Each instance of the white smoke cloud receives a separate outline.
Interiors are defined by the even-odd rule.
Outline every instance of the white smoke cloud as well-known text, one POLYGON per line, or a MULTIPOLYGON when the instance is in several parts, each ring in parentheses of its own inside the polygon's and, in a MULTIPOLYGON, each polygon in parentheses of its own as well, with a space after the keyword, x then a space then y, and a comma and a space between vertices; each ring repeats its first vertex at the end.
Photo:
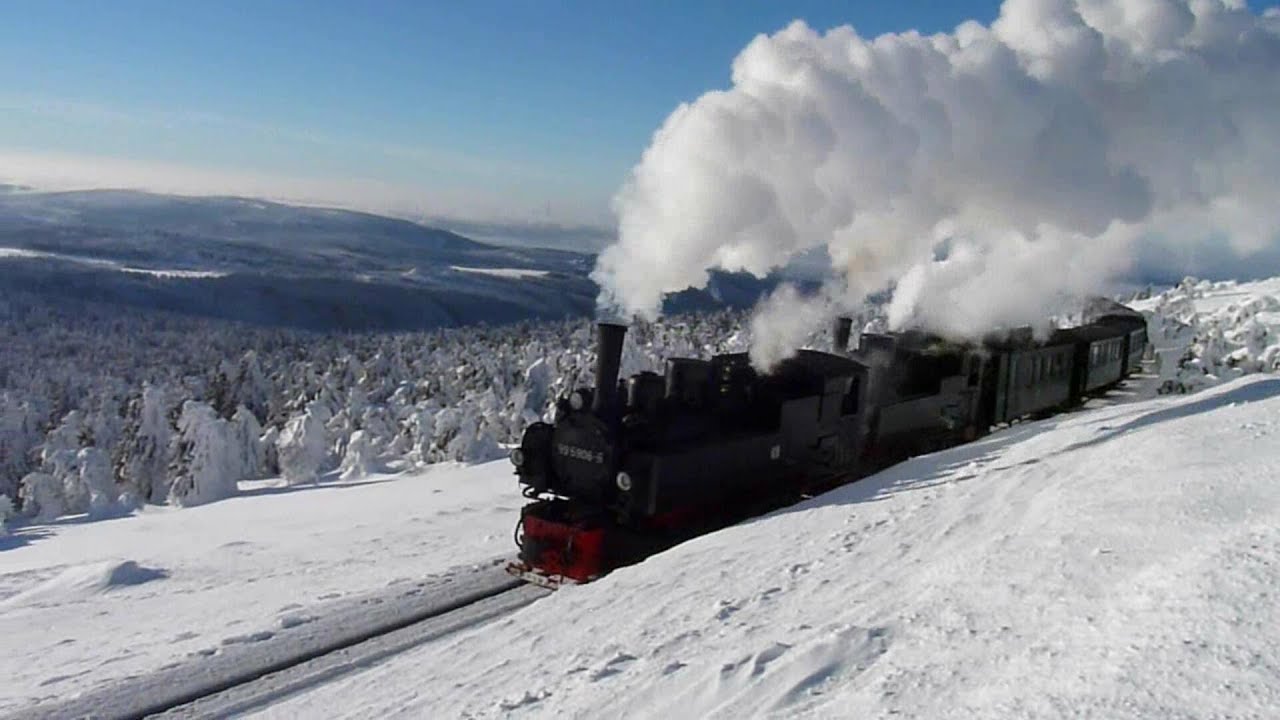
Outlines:
POLYGON ((761 302, 751 320, 750 327, 752 341, 749 351, 752 364, 760 368, 770 368, 787 357, 812 338, 831 317, 834 311, 829 295, 809 297, 803 295, 791 284, 783 284, 761 302), (757 338, 768 338, 769 342, 758 342, 757 338))
MULTIPOLYGON (((604 289, 601 301, 647 317, 657 313, 663 293, 705 285, 709 269, 744 270, 763 276, 799 253, 825 246, 848 303, 897 284, 891 320, 961 333, 1041 319, 1063 297, 1093 290, 1129 268, 1139 244, 1148 258, 1153 243, 1181 256, 1212 238, 1239 257, 1275 257, 1280 215, 1273 210, 1280 184, 1280 12, 1255 13, 1234 0, 1007 0, 991 27, 968 21, 950 33, 927 36, 909 32, 865 39, 848 26, 820 34, 800 22, 751 42, 734 61, 731 90, 711 92, 673 111, 614 200, 620 238, 600 256, 594 276, 604 289)), ((766 312, 797 305, 798 298, 785 298, 766 312)))

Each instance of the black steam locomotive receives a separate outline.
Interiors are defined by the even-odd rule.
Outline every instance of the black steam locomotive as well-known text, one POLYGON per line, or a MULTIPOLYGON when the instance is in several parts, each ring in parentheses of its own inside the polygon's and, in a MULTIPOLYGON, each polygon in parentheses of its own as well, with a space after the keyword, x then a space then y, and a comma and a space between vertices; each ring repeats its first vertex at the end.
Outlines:
POLYGON ((1144 317, 1118 305, 1095 312, 1096 320, 1037 342, 1028 331, 961 345, 925 333, 864 334, 857 349, 847 350, 852 322, 844 317, 836 322, 833 353, 802 350, 766 374, 755 372, 745 353, 717 355, 709 360, 678 358, 667 359, 664 375, 644 371, 619 383, 618 373, 625 326, 600 323, 595 388, 579 388, 557 402, 555 424, 531 424, 511 458, 530 504, 523 508, 516 536, 521 551, 510 572, 544 585, 587 581, 689 538, 856 479, 912 456, 960 444, 989 433, 993 425, 1029 416, 1046 415, 1079 403, 1088 395, 1114 386, 1138 365, 1147 341, 1144 317))

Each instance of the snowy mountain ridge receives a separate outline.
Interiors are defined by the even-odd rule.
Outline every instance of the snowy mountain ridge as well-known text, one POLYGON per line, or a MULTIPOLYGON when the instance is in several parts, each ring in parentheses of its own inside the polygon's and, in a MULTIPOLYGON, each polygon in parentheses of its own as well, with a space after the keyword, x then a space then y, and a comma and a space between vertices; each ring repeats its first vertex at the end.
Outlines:
MULTIPOLYGON (((483 244, 449 231, 399 219, 346 210, 295 206, 245 198, 168 196, 122 189, 47 193, 24 192, 0 193, 0 291, 36 293, 54 302, 78 300, 274 326, 341 331, 416 330, 472 324, 588 316, 594 312, 598 289, 588 277, 595 258, 586 252, 483 244)), ((667 305, 672 312, 751 304, 771 283, 740 274, 718 273, 710 289, 677 294, 667 305)))

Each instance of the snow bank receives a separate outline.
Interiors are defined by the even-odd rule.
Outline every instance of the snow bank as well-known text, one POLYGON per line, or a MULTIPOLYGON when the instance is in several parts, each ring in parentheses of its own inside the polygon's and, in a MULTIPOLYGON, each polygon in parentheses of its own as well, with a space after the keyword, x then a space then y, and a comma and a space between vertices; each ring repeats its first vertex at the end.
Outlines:
POLYGON ((918 458, 804 504, 695 540, 592 584, 562 591, 498 623, 428 647, 271 708, 271 716, 384 717, 949 717, 1269 717, 1280 702, 1280 606, 1274 598, 1280 579, 1280 379, 1252 376, 1198 394, 1118 405, 1016 426, 968 446, 918 458))
POLYGON ((167 577, 168 573, 164 569, 144 567, 132 560, 97 562, 70 567, 51 578, 0 602, 0 610, 8 611, 27 606, 47 606, 89 600, 94 596, 113 589, 137 585, 167 577))

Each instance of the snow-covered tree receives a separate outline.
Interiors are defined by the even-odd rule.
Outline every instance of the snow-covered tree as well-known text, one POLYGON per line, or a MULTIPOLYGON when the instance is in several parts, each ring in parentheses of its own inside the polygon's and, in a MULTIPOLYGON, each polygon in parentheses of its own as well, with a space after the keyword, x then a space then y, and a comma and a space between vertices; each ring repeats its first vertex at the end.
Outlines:
POLYGON ((289 419, 276 441, 280 469, 286 482, 292 485, 319 481, 319 471, 324 468, 329 456, 329 450, 325 425, 329 415, 328 409, 323 402, 317 400, 308 405, 306 411, 289 419))
POLYGON ((262 428, 254 414, 247 407, 240 405, 231 419, 231 429, 234 442, 238 450, 243 469, 240 474, 242 479, 255 479, 263 476, 266 469, 266 458, 261 439, 262 428))
POLYGON ((79 481, 88 495, 88 511, 91 517, 98 517, 108 514, 115 505, 117 498, 117 494, 109 459, 106 453, 97 447, 82 448, 78 454, 79 481))
POLYGON ((237 485, 244 468, 240 450, 228 422, 219 418, 210 406, 199 401, 184 401, 178 423, 178 452, 170 471, 173 481, 168 498, 171 503, 184 506, 203 504, 235 495, 238 490, 237 485))
POLYGON ((349 440, 346 444, 344 455, 339 469, 341 480, 350 480, 359 479, 378 471, 377 453, 373 442, 368 434, 363 430, 356 430, 351 435, 349 440))
POLYGON ((41 470, 56 479, 61 485, 61 512, 70 513, 85 512, 88 508, 89 494, 80 481, 78 461, 79 452, 88 438, 84 414, 78 410, 72 410, 65 415, 61 423, 48 434, 39 452, 41 470))
POLYGON ((20 401, 14 392, 0 392, 0 494, 4 494, 11 498, 16 497, 20 479, 31 469, 32 450, 40 443, 39 413, 30 401, 20 401))
POLYGON ((48 473, 34 472, 23 477, 20 484, 20 498, 24 512, 39 521, 51 521, 66 513, 62 481, 48 473))
POLYGON ((121 481, 123 499, 130 504, 149 502, 162 502, 168 497, 170 486, 169 467, 172 461, 170 451, 173 446, 173 431, 168 416, 168 403, 165 391, 157 385, 145 384, 141 395, 132 402, 130 410, 131 419, 126 426, 122 448, 118 455, 117 474, 121 481))
POLYGON ((259 438, 259 446, 262 450, 263 466, 263 474, 268 477, 280 474, 279 458, 277 445, 280 432, 278 427, 273 426, 267 428, 259 438))
POLYGON ((16 514, 15 506, 9 495, 5 494, 0 494, 0 537, 8 533, 7 524, 16 514))

